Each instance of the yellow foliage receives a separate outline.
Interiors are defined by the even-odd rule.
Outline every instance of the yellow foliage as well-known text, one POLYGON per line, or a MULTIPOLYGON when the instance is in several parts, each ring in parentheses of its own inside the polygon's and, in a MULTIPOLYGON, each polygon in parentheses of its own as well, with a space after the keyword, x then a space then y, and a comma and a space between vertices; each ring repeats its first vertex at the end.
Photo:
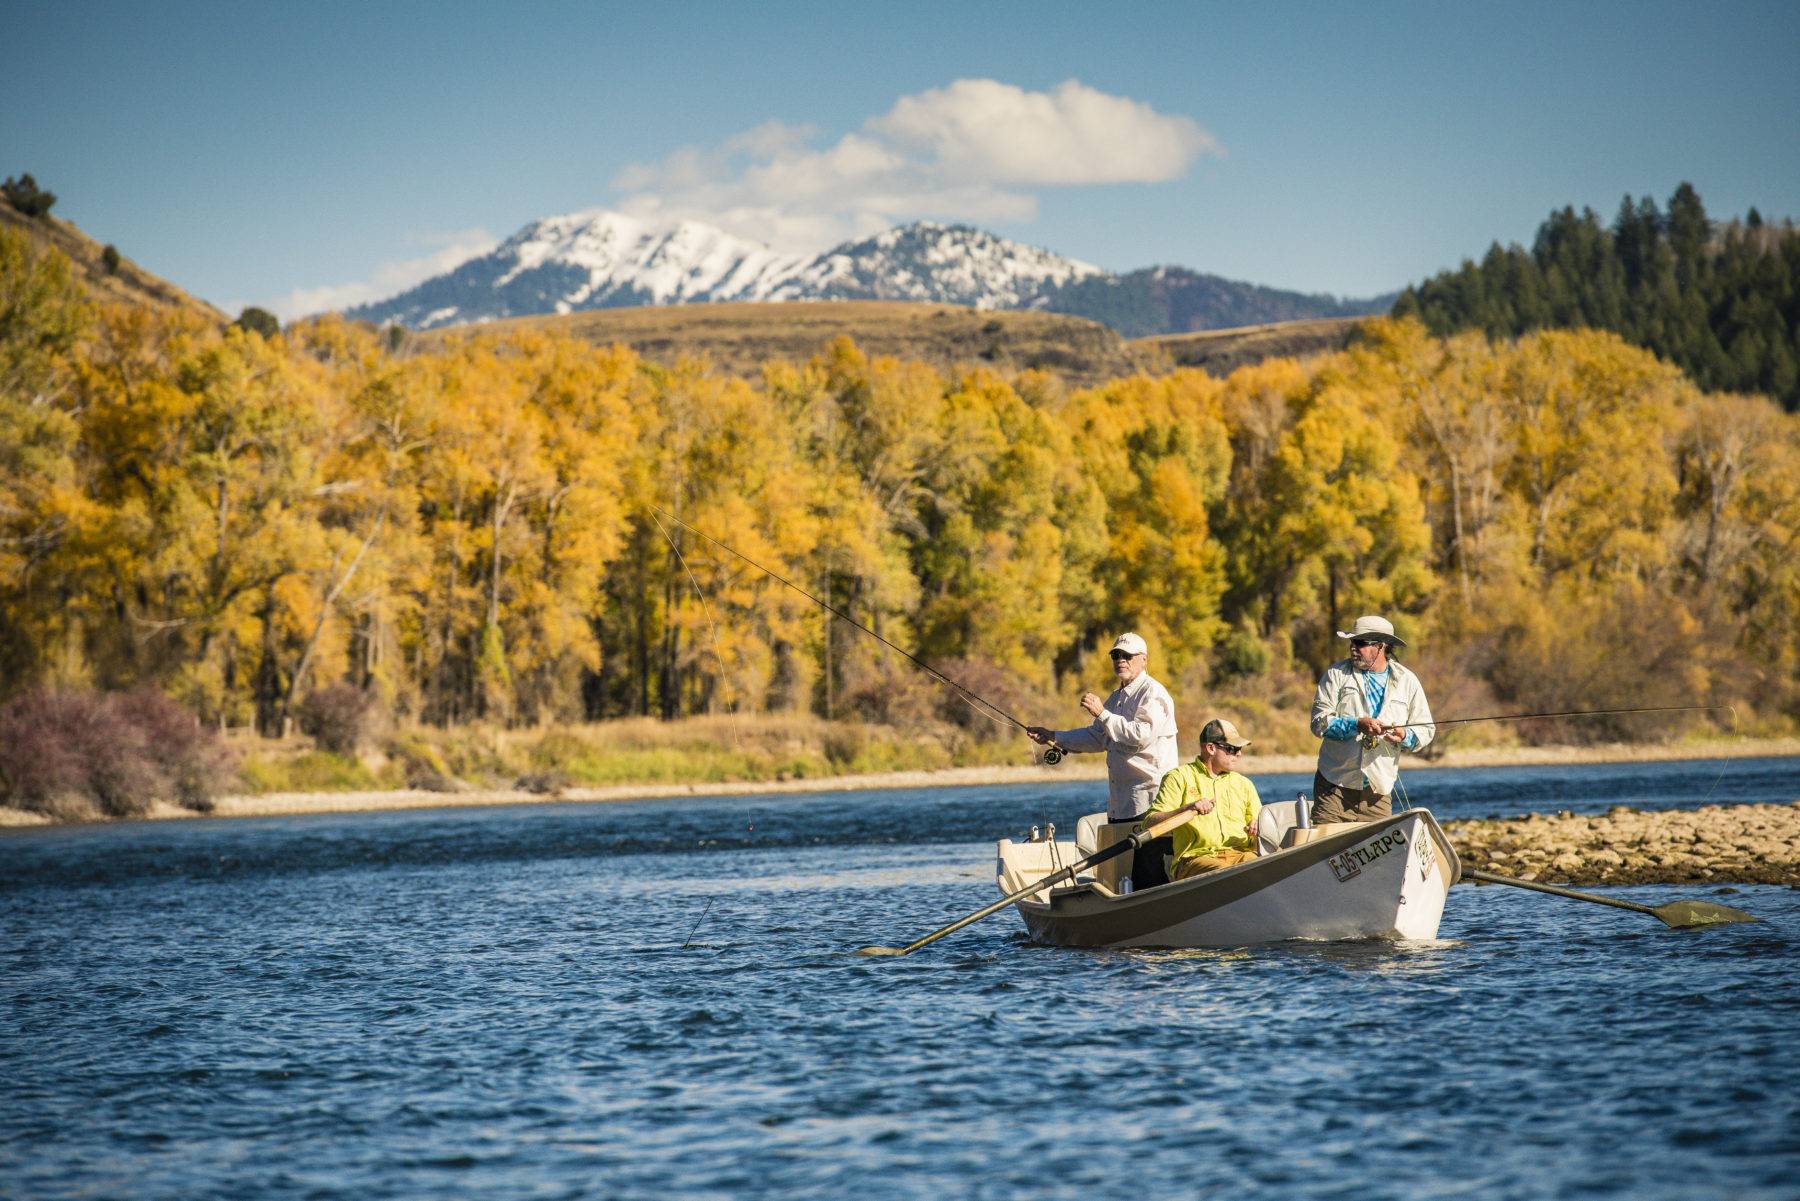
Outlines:
POLYGON ((1099 683, 1097 652, 1128 627, 1150 639, 1154 671, 1193 690, 1227 685, 1266 704, 1339 651, 1332 632, 1361 612, 1383 611, 1473 680, 1454 687, 1504 701, 1611 700, 1655 675, 1687 696, 1730 696, 1800 713, 1800 420, 1758 397, 1704 396, 1672 368, 1604 333, 1550 330, 1510 342, 1432 338, 1414 321, 1371 320, 1347 351, 1311 361, 1269 360, 1219 380, 1188 370, 1073 390, 1051 375, 974 370, 955 378, 839 340, 805 363, 769 362, 753 383, 689 360, 668 368, 549 333, 467 334, 427 346, 330 317, 270 339, 163 311, 88 307, 55 257, 33 258, 0 236, 0 663, 10 687, 47 679, 165 686, 210 720, 281 732, 299 696, 340 679, 371 691, 391 713, 443 723, 572 721, 624 714, 944 715, 953 700, 919 692, 917 670, 794 590, 799 589, 927 660, 953 665, 1023 706, 1066 686, 1099 683))

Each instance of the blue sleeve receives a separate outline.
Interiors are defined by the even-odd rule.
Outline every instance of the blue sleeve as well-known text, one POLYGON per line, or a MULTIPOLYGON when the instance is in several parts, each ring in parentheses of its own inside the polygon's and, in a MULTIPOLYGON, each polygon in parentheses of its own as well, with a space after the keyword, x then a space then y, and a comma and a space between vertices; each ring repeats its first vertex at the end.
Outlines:
POLYGON ((1411 751, 1418 751, 1420 743, 1417 731, 1413 729, 1407 729, 1401 744, 1404 749, 1411 751))
POLYGON ((1322 737, 1333 740, 1344 741, 1350 741, 1355 739, 1357 735, 1357 718, 1353 716, 1338 716, 1333 718, 1327 723, 1322 737))

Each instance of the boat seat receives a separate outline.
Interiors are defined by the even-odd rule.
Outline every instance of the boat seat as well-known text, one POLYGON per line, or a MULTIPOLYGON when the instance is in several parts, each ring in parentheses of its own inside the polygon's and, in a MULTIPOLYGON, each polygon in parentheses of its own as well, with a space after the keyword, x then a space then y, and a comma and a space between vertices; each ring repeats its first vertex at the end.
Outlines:
POLYGON ((1295 800, 1267 803, 1262 806, 1256 824, 1258 854, 1264 856, 1273 854, 1280 850, 1287 833, 1298 825, 1300 805, 1306 802, 1295 800))
POLYGON ((1107 823, 1108 818, 1106 813, 1087 814, 1077 821, 1075 843, 1080 857, 1090 856, 1100 849, 1098 834, 1099 827, 1107 823))

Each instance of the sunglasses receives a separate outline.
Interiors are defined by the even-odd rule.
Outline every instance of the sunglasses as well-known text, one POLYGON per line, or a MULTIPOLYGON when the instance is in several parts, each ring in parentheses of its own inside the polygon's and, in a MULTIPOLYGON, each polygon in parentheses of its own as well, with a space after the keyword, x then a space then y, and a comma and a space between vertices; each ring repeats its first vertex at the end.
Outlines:
POLYGON ((1221 742, 1212 743, 1225 753, 1231 755, 1238 755, 1242 753, 1245 748, 1241 745, 1233 745, 1221 742))
POLYGON ((1374 646, 1382 645, 1382 641, 1378 639, 1357 639, 1349 641, 1351 649, 1365 649, 1374 646))
POLYGON ((1110 658, 1116 662, 1129 660, 1136 657, 1134 654, 1122 651, 1114 651, 1110 653, 1110 658))

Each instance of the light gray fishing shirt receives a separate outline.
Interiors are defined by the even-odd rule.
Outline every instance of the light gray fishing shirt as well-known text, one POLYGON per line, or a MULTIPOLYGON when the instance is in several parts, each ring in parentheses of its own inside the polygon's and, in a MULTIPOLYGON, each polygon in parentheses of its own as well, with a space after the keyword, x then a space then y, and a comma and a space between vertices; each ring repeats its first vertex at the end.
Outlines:
POLYGON ((1070 753, 1106 751, 1109 783, 1108 817, 1113 821, 1133 820, 1145 814, 1156 795, 1162 776, 1178 765, 1177 730, 1173 701, 1167 689, 1146 672, 1130 684, 1114 690, 1104 703, 1102 712, 1089 726, 1054 732, 1054 742, 1070 753))
POLYGON ((1385 725, 1410 725, 1418 743, 1408 749, 1418 749, 1428 744, 1436 731, 1430 724, 1432 717, 1422 686, 1415 674, 1396 661, 1389 659, 1387 688, 1378 713, 1371 713, 1361 673, 1357 672, 1348 658, 1332 665, 1320 679, 1311 712, 1311 731, 1322 739, 1317 770, 1329 782, 1348 788, 1369 788, 1382 795, 1391 794, 1399 775, 1397 744, 1382 738, 1371 749, 1357 736, 1342 740, 1327 737, 1327 728, 1334 717, 1374 717, 1385 725))

